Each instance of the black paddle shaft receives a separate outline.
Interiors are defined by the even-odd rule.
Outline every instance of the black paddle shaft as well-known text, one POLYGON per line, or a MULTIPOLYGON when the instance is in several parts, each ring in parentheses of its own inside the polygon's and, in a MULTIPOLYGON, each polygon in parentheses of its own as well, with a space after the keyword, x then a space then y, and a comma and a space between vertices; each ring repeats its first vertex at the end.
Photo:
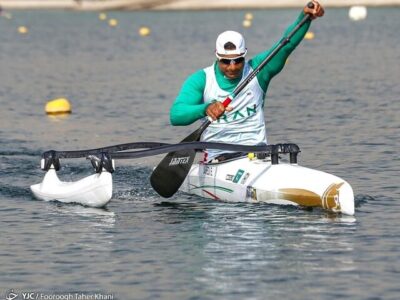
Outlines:
MULTIPOLYGON (((151 185, 157 193, 166 198, 168 198, 174 195, 182 184, 190 170, 196 154, 196 150, 182 150, 168 153, 155 169, 150 178, 151 185)), ((232 98, 228 96, 223 103, 225 107, 245 88, 250 81, 254 79, 260 71, 280 50, 284 46, 289 43, 291 38, 311 17, 308 13, 296 26, 262 62, 259 66, 250 73, 235 89, 232 94, 232 98)), ((198 141, 206 128, 212 123, 209 119, 196 130, 184 139, 183 139, 181 143, 198 141)), ((306 5, 310 8, 314 7, 314 3, 310 2, 306 5)))

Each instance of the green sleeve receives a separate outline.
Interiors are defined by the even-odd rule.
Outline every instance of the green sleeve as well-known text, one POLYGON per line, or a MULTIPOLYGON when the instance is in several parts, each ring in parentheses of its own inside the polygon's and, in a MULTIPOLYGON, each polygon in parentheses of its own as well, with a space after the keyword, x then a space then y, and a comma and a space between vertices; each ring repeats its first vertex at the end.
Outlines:
MULTIPOLYGON (((312 21, 308 21, 294 34, 290 40, 271 60, 260 72, 257 76, 259 82, 265 93, 266 91, 270 80, 283 69, 284 66, 287 59, 291 53, 299 44, 303 39, 309 28, 312 21)), ((249 63, 253 69, 260 65, 263 60, 276 48, 283 39, 285 39, 294 28, 302 20, 305 15, 303 11, 294 23, 288 27, 280 41, 277 43, 270 49, 255 56, 249 63)))
POLYGON ((172 125, 177 126, 189 125, 199 119, 205 117, 205 111, 208 105, 203 102, 203 94, 206 82, 206 75, 204 70, 200 70, 187 78, 182 87, 170 110, 170 121, 172 125))

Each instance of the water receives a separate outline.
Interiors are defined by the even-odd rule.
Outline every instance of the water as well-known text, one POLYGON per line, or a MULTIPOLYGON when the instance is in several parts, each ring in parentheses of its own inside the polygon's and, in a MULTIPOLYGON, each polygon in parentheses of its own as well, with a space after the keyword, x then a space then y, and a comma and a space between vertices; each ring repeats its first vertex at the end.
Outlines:
MULTIPOLYGON (((30 194, 29 185, 39 182, 44 174, 39 168, 40 154, 47 149, 74 150, 137 141, 177 142, 199 125, 177 128, 169 127, 168 110, 186 75, 212 63, 215 37, 225 29, 241 30, 246 36, 250 56, 272 45, 297 14, 296 10, 253 11, 254 21, 250 29, 240 28, 245 11, 209 12, 114 12, 108 14, 119 21, 117 28, 111 28, 94 13, 51 12, 47 11, 14 12, 11 20, 0 18, 1 51, 0 118, 0 221, 0 294, 12 289, 16 292, 69 293, 75 292, 112 294, 115 299, 397 299, 399 292, 399 175, 400 92, 399 81, 400 37, 400 8, 371 9, 366 21, 356 23, 349 21, 346 9, 328 9, 326 16, 311 26, 317 38, 303 43, 290 58, 284 71, 271 83, 266 105, 266 115, 270 143, 295 142, 303 149, 298 161, 303 165, 332 173, 344 178, 353 186, 357 205, 355 218, 328 214, 319 210, 309 211, 277 206, 220 203, 180 194, 168 200, 159 198, 147 182, 151 171, 161 156, 132 161, 118 161, 114 181, 114 198, 105 210, 37 201, 30 194), (47 117, 44 113, 45 102, 56 97, 67 97, 73 104, 73 114, 63 118, 47 117), (137 31, 144 24, 153 30, 149 37, 140 37, 137 31), (30 29, 27 35, 17 34, 18 25, 30 29)), ((61 178, 66 181, 91 174, 89 163, 79 161, 62 161, 61 178)))

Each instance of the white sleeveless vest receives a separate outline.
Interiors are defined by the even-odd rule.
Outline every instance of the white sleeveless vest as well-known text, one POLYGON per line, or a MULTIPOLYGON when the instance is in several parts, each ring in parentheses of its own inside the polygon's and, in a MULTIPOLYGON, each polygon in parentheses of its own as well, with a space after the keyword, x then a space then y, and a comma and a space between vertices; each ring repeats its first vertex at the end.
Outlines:
MULTIPOLYGON (((231 112, 227 112, 216 121, 212 122, 209 126, 203 133, 200 141, 227 143, 245 145, 254 145, 267 144, 263 106, 264 92, 260 86, 256 76, 233 100, 230 105, 234 108, 231 112)), ((210 103, 216 100, 221 101, 225 100, 230 94, 226 91, 221 89, 217 82, 214 70, 214 65, 204 69, 206 76, 206 83, 203 95, 204 103, 210 103)), ((211 160, 219 155, 228 151, 209 149, 206 153, 207 160, 211 160)), ((247 61, 245 64, 241 82, 253 71, 247 61)))

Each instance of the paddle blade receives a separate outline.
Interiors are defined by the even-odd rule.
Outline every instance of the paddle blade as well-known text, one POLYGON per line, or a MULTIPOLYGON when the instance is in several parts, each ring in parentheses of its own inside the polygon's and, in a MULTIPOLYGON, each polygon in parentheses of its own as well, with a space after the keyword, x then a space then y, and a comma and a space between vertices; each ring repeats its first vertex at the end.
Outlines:
POLYGON ((163 197, 168 198, 174 195, 182 184, 186 177, 189 172, 194 160, 196 154, 196 150, 185 150, 183 151, 171 152, 163 159, 153 172, 150 178, 151 185, 156 192, 163 197))
MULTIPOLYGON (((154 190, 163 197, 168 198, 175 194, 184 181, 193 163, 196 154, 196 150, 184 150, 168 153, 167 155, 158 165, 153 172, 150 178, 150 182, 154 190)), ((180 142, 193 142, 199 140, 204 130, 208 127, 211 122, 209 121, 204 123, 196 130, 180 142)))

